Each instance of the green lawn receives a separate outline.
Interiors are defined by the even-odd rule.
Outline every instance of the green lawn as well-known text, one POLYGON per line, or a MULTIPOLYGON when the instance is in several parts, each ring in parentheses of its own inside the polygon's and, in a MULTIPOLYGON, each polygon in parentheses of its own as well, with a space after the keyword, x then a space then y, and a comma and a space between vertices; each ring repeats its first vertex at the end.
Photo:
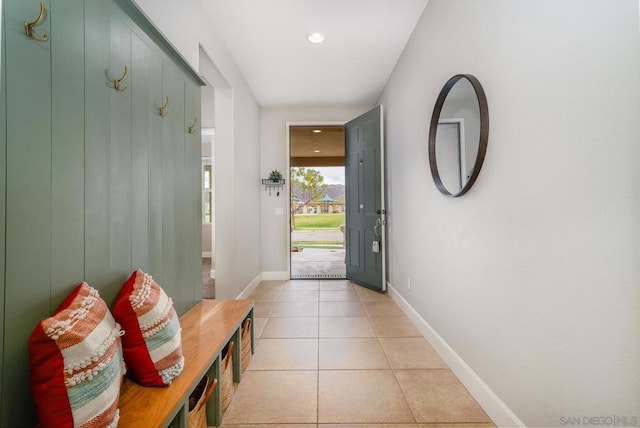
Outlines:
POLYGON ((295 214, 294 219, 295 229, 298 230, 331 229, 339 229, 345 222, 345 217, 344 213, 339 213, 335 214, 295 214))

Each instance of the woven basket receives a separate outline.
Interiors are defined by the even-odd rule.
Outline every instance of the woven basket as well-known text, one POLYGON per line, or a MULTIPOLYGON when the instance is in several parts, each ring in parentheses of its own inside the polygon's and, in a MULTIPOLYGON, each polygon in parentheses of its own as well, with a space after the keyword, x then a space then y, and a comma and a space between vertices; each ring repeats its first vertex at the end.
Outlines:
POLYGON ((210 382, 208 376, 205 376, 200 382, 189 399, 188 428, 208 428, 206 413, 206 404, 217 384, 217 378, 210 382))
POLYGON ((232 354, 234 343, 230 341, 226 354, 222 359, 221 364, 221 404, 223 413, 230 405, 234 390, 233 377, 233 367, 232 354))
POLYGON ((243 323, 241 338, 241 345, 242 349, 241 356, 241 372, 244 372, 248 366, 251 360, 252 355, 251 344, 252 340, 251 333, 251 319, 247 317, 243 323))

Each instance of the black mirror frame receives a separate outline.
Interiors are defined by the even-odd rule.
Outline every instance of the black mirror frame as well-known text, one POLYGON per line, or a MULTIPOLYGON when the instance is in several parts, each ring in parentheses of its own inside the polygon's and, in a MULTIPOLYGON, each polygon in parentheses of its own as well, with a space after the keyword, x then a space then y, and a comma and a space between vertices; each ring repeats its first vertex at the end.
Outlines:
POLYGON ((430 124, 428 142, 429 162, 432 175, 435 184, 441 193, 447 196, 458 197, 463 195, 468 192, 477 179, 485 157, 488 142, 489 124, 489 114, 487 100, 484 90, 478 79, 472 75, 468 74, 457 74, 449 79, 443 87, 437 99, 434 107, 430 124), (450 193, 448 189, 443 184, 439 174, 436 159, 436 138, 437 128, 443 106, 447 96, 452 88, 459 80, 464 78, 468 80, 474 89, 479 106, 480 118, 480 138, 477 155, 471 176, 461 190, 455 194, 450 193))

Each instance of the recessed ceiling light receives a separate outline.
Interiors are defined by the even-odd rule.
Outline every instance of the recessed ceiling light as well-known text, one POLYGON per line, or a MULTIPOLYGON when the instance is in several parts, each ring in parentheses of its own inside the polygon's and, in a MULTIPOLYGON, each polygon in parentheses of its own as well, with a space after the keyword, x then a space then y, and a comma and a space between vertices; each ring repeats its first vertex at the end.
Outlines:
POLYGON ((307 40, 311 43, 316 44, 322 43, 323 42, 325 38, 323 34, 319 32, 315 32, 313 33, 312 33, 307 36, 307 40))
POLYGON ((313 131, 312 129, 312 132, 317 134, 322 133, 322 130, 318 129, 314 129, 313 131))
POLYGON ((314 153, 320 153, 320 150, 314 150, 314 153))

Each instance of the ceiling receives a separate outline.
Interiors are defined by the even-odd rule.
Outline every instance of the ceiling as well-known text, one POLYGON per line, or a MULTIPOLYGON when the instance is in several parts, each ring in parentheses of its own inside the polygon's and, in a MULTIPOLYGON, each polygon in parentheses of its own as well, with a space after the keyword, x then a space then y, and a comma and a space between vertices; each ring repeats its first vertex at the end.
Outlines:
POLYGON ((202 4, 239 67, 261 106, 374 105, 390 75, 428 0, 201 0, 202 4), (315 45, 307 42, 307 35, 313 32, 322 32, 326 38, 323 43, 315 45))
POLYGON ((344 138, 344 127, 340 126, 330 127, 332 126, 292 126, 290 129, 290 150, 291 166, 296 167, 329 166, 344 166, 344 157, 345 153, 344 138))

